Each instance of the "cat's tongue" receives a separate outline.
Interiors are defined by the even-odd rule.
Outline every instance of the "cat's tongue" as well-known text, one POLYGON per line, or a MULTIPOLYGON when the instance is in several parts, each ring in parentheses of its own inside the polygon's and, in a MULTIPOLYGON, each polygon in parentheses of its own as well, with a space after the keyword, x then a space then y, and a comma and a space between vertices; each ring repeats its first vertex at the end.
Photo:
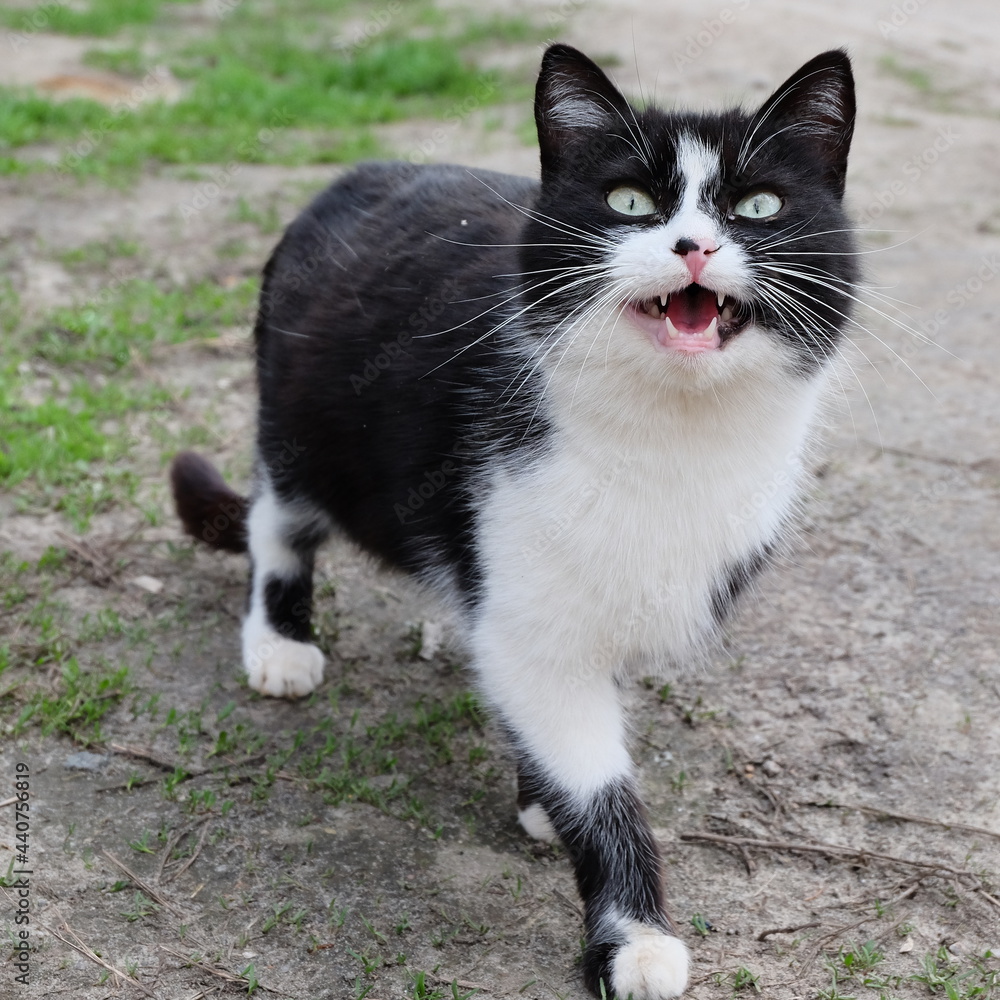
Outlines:
POLYGON ((717 331, 719 316, 718 300, 715 293, 698 285, 689 285, 683 291, 674 293, 668 302, 666 316, 673 328, 667 327, 668 337, 673 342, 672 346, 690 349, 695 346, 698 351, 719 346, 719 336, 717 331), (713 327, 712 320, 716 321, 713 327))

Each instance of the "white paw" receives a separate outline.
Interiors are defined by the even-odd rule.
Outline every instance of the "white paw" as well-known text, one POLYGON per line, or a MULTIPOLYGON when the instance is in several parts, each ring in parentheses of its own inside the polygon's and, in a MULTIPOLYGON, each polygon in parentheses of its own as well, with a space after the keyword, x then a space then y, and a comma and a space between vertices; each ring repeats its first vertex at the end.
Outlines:
POLYGON ((632 1000, 664 1000, 681 996, 687 984, 689 959, 687 948, 679 938, 665 934, 657 929, 634 922, 629 928, 627 942, 618 949, 612 962, 612 982, 614 994, 623 1000, 631 996, 632 1000))
POLYGON ((320 685, 323 679, 324 659, 319 649, 313 645, 288 639, 268 628, 259 626, 249 618, 243 626, 243 661, 250 687, 271 697, 299 698, 308 694, 320 685))
POLYGON ((553 843, 558 840, 558 836, 544 808, 539 803, 533 803, 526 808, 518 811, 518 820, 528 835, 537 840, 553 843))

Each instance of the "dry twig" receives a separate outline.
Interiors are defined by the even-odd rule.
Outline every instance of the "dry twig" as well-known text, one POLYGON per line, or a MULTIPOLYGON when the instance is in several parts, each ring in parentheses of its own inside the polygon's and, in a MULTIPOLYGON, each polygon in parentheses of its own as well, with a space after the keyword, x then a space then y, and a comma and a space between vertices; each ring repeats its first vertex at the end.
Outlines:
POLYGON ((209 827, 207 821, 203 821, 200 835, 194 851, 177 870, 168 875, 164 881, 169 882, 178 877, 190 868, 201 852, 208 832, 209 827))
POLYGON ((705 842, 735 849, 752 847, 794 853, 805 853, 853 859, 862 862, 869 860, 879 860, 959 877, 973 878, 978 884, 978 877, 971 871, 953 868, 944 864, 915 860, 862 849, 822 843, 804 843, 768 840, 746 837, 732 837, 705 832, 681 833, 679 839, 685 842, 705 842))
MULTIPOLYGON (((245 986, 247 981, 244 976, 232 973, 226 970, 217 968, 207 963, 193 958, 167 945, 161 944, 160 948, 167 953, 179 959, 188 967, 194 967, 223 980, 245 986)), ((257 988, 270 993, 276 993, 276 991, 258 981, 257 988)))
POLYGON ((109 749, 118 754, 145 761, 162 770, 172 773, 180 766, 178 763, 169 761, 156 755, 151 749, 139 747, 129 747, 117 744, 110 744, 109 749))
POLYGON ((815 921, 799 925, 787 927, 769 929, 760 933, 757 938, 758 941, 764 941, 768 937, 775 934, 781 934, 794 933, 802 930, 820 927, 822 922, 815 921))
POLYGON ((801 801, 794 803, 798 806, 817 808, 831 808, 860 811, 877 817, 905 822, 937 827, 948 830, 958 830, 1000 839, 1000 832, 961 823, 940 821, 906 814, 892 812, 881 808, 855 804, 844 804, 830 801, 820 802, 801 801))
POLYGON ((123 862, 106 850, 102 850, 102 854, 145 894, 152 900, 175 915, 182 919, 189 919, 189 915, 177 907, 125 865, 123 862))
POLYGON ((62 530, 57 530, 56 534, 62 543, 67 549, 78 561, 91 570, 91 582, 97 586, 106 587, 112 582, 118 570, 100 553, 84 540, 74 538, 62 530))
POLYGON ((43 925, 49 933, 91 961, 128 983, 140 989, 144 995, 155 999, 156 994, 137 979, 112 965, 94 953, 78 936, 68 923, 64 922, 59 930, 43 925), (65 935, 59 931, 65 931, 65 935))

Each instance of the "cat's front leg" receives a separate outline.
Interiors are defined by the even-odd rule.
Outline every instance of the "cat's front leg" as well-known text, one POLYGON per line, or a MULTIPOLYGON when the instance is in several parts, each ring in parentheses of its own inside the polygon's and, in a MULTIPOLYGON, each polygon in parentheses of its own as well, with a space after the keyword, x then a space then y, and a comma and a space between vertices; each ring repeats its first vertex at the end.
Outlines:
POLYGON ((248 611, 242 629, 243 662, 250 687, 264 694, 276 697, 297 698, 307 695, 322 682, 324 665, 322 652, 311 641, 312 580, 315 549, 327 533, 326 523, 303 505, 280 498, 270 483, 265 480, 253 501, 247 519, 248 548, 251 559, 251 579, 248 611))
POLYGON ((518 756, 519 807, 529 826, 534 821, 540 833, 555 832, 571 860, 584 907, 587 942, 583 968, 586 985, 594 994, 636 1000, 663 1000, 680 996, 687 985, 688 952, 674 931, 664 907, 661 858, 636 788, 634 769, 627 749, 622 707, 615 681, 603 671, 576 671, 553 654, 553 643, 542 643, 543 661, 522 659, 496 641, 477 643, 476 664, 484 690, 512 734, 518 756))

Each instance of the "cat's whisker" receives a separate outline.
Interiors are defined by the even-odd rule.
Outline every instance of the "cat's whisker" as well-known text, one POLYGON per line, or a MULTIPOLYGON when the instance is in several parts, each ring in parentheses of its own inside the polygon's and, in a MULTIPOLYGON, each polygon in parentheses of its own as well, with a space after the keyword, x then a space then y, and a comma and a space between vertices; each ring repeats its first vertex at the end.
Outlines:
POLYGON ((868 234, 878 232, 902 232, 904 231, 875 230, 857 227, 853 227, 810 232, 794 237, 785 238, 775 241, 776 234, 770 234, 768 238, 770 242, 759 242, 751 244, 751 248, 762 253, 769 252, 774 248, 803 239, 812 239, 823 236, 842 234, 868 234))
POLYGON ((617 111, 618 116, 628 130, 632 140, 629 144, 635 151, 643 165, 651 172, 653 171, 654 154, 647 137, 638 124, 634 108, 629 104, 628 109, 633 122, 629 122, 621 112, 617 111), (640 150, 637 144, 641 144, 644 148, 640 150))
MULTIPOLYGON (((786 269, 785 273, 794 273, 792 268, 799 269, 812 274, 818 277, 870 295, 890 307, 903 311, 902 307, 913 309, 918 308, 915 304, 886 294, 884 290, 894 286, 879 286, 852 281, 833 274, 826 268, 800 261, 795 262, 767 261, 773 267, 781 266, 786 269)), ((803 256, 813 256, 806 252, 803 256)))
MULTIPOLYGON (((520 381, 518 392, 525 386, 545 359, 572 330, 574 325, 573 320, 576 315, 589 307, 596 299, 607 297, 610 302, 618 291, 613 287, 609 292, 599 287, 593 295, 583 299, 568 313, 561 316, 553 329, 554 336, 551 344, 535 359, 535 363, 525 378, 520 381), (561 326, 566 328, 560 332, 561 326)), ((518 379, 526 366, 534 357, 529 356, 505 391, 509 391, 514 382, 518 379)))
POLYGON ((601 234, 581 229, 571 224, 542 213, 535 209, 522 206, 510 201, 492 187, 482 178, 477 176, 470 171, 470 175, 503 202, 527 218, 570 236, 580 237, 603 249, 607 247, 607 240, 601 240, 601 234))
MULTIPOLYGON (((870 310, 878 316, 898 329, 912 336, 920 343, 937 348, 955 360, 960 360, 956 356, 922 332, 873 305, 845 288, 837 288, 830 284, 828 275, 822 278, 791 268, 783 268, 773 264, 761 263, 761 267, 775 273, 780 273, 789 277, 797 277, 835 292, 870 310)), ((871 331, 865 330, 871 335, 871 331)))
POLYGON ((804 121, 799 122, 793 122, 772 133, 760 142, 746 159, 743 166, 755 157, 769 142, 787 132, 798 130, 809 131, 815 131, 815 123, 804 121))
POLYGON ((794 254, 824 256, 861 256, 882 253, 888 250, 894 250, 906 245, 917 237, 912 236, 907 239, 894 244, 890 244, 880 247, 870 247, 865 249, 853 250, 825 251, 777 251, 769 248, 782 245, 781 243, 773 243, 768 247, 756 247, 757 249, 766 250, 773 254, 790 255, 794 254))
MULTIPOLYGON (((773 95, 765 113, 759 116, 753 129, 744 140, 737 157, 737 172, 742 171, 746 165, 759 151, 763 144, 759 144, 750 155, 745 154, 754 137, 762 126, 789 97, 794 89, 801 86, 809 77, 819 75, 825 72, 824 68, 819 67, 815 70, 804 74, 793 81, 785 88, 773 95)), ((802 126, 811 124, 814 129, 828 130, 826 126, 822 126, 819 122, 811 122, 798 120, 792 123, 802 126)))
MULTIPOLYGON (((537 308, 540 304, 552 298, 587 282, 594 280, 592 276, 588 275, 577 279, 564 286, 559 286, 548 292, 540 299, 531 302, 462 347, 449 358, 424 373, 421 377, 426 377, 453 362, 465 352, 483 342, 533 309, 537 308)), ((555 280, 560 276, 555 275, 533 287, 532 292, 542 285, 555 280)), ((439 331, 443 333, 460 328, 471 321, 460 324, 448 331, 439 331)), ((499 306, 495 306, 479 315, 484 315, 499 306)), ((518 298, 520 294, 511 297, 508 301, 518 298)), ((439 334, 425 336, 434 336, 439 334)))
POLYGON ((774 233, 770 233, 756 240, 752 240, 746 245, 746 249, 753 252, 766 251, 769 246, 783 245, 785 241, 791 241, 789 234, 796 234, 800 232, 813 222, 813 217, 799 222, 774 233))
MULTIPOLYGON (((596 313, 598 309, 602 308, 605 301, 609 303, 624 298, 628 290, 624 282, 617 282, 607 288, 602 285, 593 294, 582 299, 570 312, 559 317, 553 332, 558 332, 558 336, 553 339, 553 343, 540 355, 526 378, 521 383, 522 388, 538 368, 538 366, 558 344, 565 337, 572 332, 575 325, 585 325, 588 315, 596 313), (588 309, 580 321, 574 321, 574 317, 588 309), (559 332, 561 327, 566 327, 559 332)), ((523 364, 518 376, 524 368, 523 364)))
MULTIPOLYGON (((628 291, 623 281, 612 285, 607 294, 601 297, 589 314, 594 316, 603 305, 622 301, 628 291)), ((578 373, 570 399, 570 410, 573 407, 582 376, 587 367, 591 353, 598 342, 601 332, 607 324, 603 324, 597 335, 592 340, 580 364, 578 373)), ((619 310, 607 334, 608 344, 608 349, 623 313, 619 310)), ((581 328, 586 327, 586 315, 581 323, 581 328)), ((607 367, 607 354, 604 362, 607 367)), ((573 344, 567 346, 567 353, 569 348, 573 344)))
POLYGON ((272 325, 268 329, 272 329, 281 334, 302 339, 313 339, 311 335, 289 330, 272 325))
MULTIPOLYGON (((540 288, 555 281, 562 275, 568 272, 568 268, 554 269, 557 273, 548 278, 528 286, 514 286, 501 292, 493 293, 490 297, 502 294, 509 296, 501 302, 497 303, 464 321, 451 327, 431 333, 414 335, 414 339, 426 339, 441 336, 453 332, 471 324, 508 304, 521 298, 528 293, 536 291, 540 288)), ((479 339, 484 339, 501 327, 495 327, 479 339)), ((474 346, 478 341, 474 341, 470 346, 474 346)), ((455 300, 459 301, 472 301, 470 300, 455 300)))
MULTIPOLYGON (((454 240, 426 230, 426 235, 452 245, 483 249, 498 249, 509 248, 513 249, 528 248, 550 248, 565 249, 570 245, 565 242, 539 243, 476 243, 454 240)), ((601 250, 606 249, 607 244, 605 240, 594 240, 590 245, 601 250)))
MULTIPOLYGON (((552 267, 498 274, 493 276, 498 278, 517 277, 524 275, 530 275, 551 273, 555 272, 566 273, 569 269, 565 264, 552 267)), ((607 269, 607 264, 603 262, 593 264, 585 265, 574 264, 571 270, 575 273, 586 271, 591 271, 599 273, 604 273, 607 269)))
MULTIPOLYGON (((782 303, 807 336, 803 341, 809 346, 809 333, 823 333, 823 328, 816 313, 784 291, 769 279, 762 279, 761 285, 771 297, 782 303)), ((874 422, 877 436, 882 440, 876 411, 862 380, 839 344, 835 341, 831 346, 853 377, 865 400, 874 422)), ((832 371, 837 380, 843 399, 849 404, 849 396, 840 374, 840 366, 834 365, 832 371)), ((854 345, 858 352, 884 382, 884 376, 860 347, 854 345)), ((855 435, 857 435, 857 427, 852 408, 848 404, 846 408, 850 417, 855 435)), ((808 346, 810 355, 818 364, 820 361, 812 347, 808 346)))
MULTIPOLYGON (((831 311, 874 340, 899 361, 932 397, 936 399, 936 395, 900 354, 869 328, 865 326, 847 312, 835 308, 829 304, 805 292, 801 288, 786 282, 782 282, 778 279, 770 278, 769 281, 773 287, 775 283, 781 284, 786 288, 793 290, 796 294, 816 303, 831 311)), ((878 315, 902 329, 907 330, 905 326, 896 322, 890 317, 854 296, 845 296, 866 306, 878 315)), ((775 270, 763 264, 759 266, 770 270, 775 270)))
MULTIPOLYGON (((638 135, 639 139, 645 150, 644 164, 652 172, 656 160, 656 156, 648 136, 639 123, 635 108, 630 101, 627 105, 628 112, 631 118, 631 124, 625 123, 633 135, 638 135)), ((639 76, 637 67, 637 77, 639 76)), ((620 116, 624 121, 624 116, 620 116)), ((640 89, 640 98, 642 97, 640 89)))

